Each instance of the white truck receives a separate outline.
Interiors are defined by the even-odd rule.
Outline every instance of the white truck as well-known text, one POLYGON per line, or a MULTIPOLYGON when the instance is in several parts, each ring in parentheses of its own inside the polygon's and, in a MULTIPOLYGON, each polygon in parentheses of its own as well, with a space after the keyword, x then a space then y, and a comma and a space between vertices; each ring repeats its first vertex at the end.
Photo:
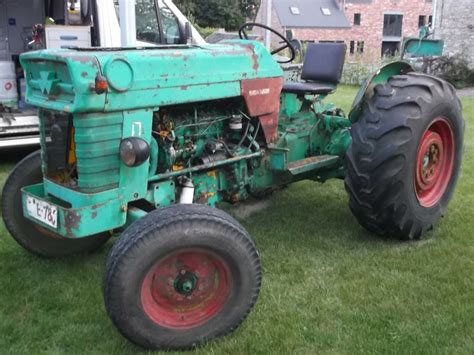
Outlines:
MULTIPOLYGON (((26 105, 24 101, 24 86, 23 73, 18 60, 20 54, 26 51, 39 48, 96 47, 122 47, 119 8, 119 0, 18 0, 12 1, 0 0, 0 89, 0 148, 39 144, 38 119, 35 109, 26 105), (39 38, 32 38, 32 29, 35 24, 43 24, 44 35, 39 38)), ((189 25, 187 19, 171 0, 135 0, 136 45, 142 47, 186 43, 191 36, 193 44, 206 43, 195 28, 189 25)))

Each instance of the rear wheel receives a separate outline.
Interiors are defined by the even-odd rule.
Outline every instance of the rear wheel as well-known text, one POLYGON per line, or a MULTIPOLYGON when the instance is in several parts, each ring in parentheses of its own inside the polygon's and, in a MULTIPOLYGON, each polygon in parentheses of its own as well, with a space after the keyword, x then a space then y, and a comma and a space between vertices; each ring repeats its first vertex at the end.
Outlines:
POLYGON ((57 234, 43 228, 36 224, 31 222, 23 216, 23 211, 21 195, 21 189, 26 186, 37 184, 43 182, 43 177, 41 167, 41 159, 40 150, 31 154, 18 163, 7 179, 4 186, 2 196, 2 215, 6 228, 18 244, 30 252, 45 257, 61 257, 84 252, 89 252, 94 251, 104 244, 111 237, 107 233, 80 239, 67 239, 57 234))
POLYGON ((412 73, 391 78, 387 84, 377 86, 373 97, 366 103, 362 116, 352 129, 353 142, 346 155, 348 168, 345 182, 350 198, 350 209, 362 225, 371 231, 381 235, 396 237, 402 239, 418 239, 437 222, 444 213, 453 194, 459 174, 463 151, 464 123, 460 101, 457 97, 453 86, 437 78, 423 74, 412 73))
POLYGON ((202 205, 176 205, 155 211, 135 223, 126 230, 111 251, 104 280, 104 299, 109 316, 122 334, 133 342, 145 348, 171 350, 192 348, 202 343, 229 333, 238 327, 249 313, 258 297, 261 280, 260 260, 253 242, 240 224, 224 212, 202 205))

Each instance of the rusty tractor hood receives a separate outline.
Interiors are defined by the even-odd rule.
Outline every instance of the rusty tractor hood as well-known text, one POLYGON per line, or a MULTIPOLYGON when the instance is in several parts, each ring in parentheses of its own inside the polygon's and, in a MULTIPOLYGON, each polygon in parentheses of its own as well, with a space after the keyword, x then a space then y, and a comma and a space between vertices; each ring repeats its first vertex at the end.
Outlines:
POLYGON ((241 96, 241 82, 246 80, 282 77, 283 71, 264 46, 257 42, 236 40, 215 45, 193 46, 165 46, 149 48, 117 49, 74 49, 46 50, 21 54, 21 62, 24 69, 27 86, 27 103, 38 107, 74 113, 87 112, 101 112, 137 109, 147 107, 153 108, 163 106, 241 96), (98 95, 95 89, 97 77, 105 79, 108 84, 108 91, 98 95))

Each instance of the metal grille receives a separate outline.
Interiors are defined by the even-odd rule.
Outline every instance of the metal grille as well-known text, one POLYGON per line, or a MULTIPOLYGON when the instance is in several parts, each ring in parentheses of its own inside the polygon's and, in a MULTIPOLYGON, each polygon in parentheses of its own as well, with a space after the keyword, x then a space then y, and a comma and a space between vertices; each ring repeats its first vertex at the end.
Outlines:
POLYGON ((85 192, 102 190, 117 187, 119 183, 120 162, 119 155, 119 149, 122 133, 123 115, 120 113, 113 113, 109 114, 91 114, 75 115, 74 122, 77 165, 78 179, 78 186, 80 190, 85 192))

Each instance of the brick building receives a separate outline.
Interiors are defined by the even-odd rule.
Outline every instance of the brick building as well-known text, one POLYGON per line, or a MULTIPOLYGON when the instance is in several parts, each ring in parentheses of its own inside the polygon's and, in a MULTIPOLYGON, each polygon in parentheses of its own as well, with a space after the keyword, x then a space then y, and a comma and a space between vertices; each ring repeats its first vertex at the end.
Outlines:
MULTIPOLYGON (((383 53, 392 54, 399 50, 402 38, 406 36, 417 36, 420 26, 432 22, 433 5, 431 0, 273 0, 272 19, 272 27, 283 33, 287 33, 291 30, 295 38, 303 42, 345 42, 348 47, 348 57, 355 59, 359 59, 365 62, 374 62, 380 59, 383 53), (312 25, 305 18, 314 18, 312 25), (345 20, 340 19, 341 14, 345 20)), ((265 23, 265 17, 267 1, 263 0, 261 7, 257 15, 256 22, 265 23)))
POLYGON ((434 28, 436 38, 444 39, 445 43, 445 54, 454 54, 463 53, 469 62, 470 67, 474 70, 474 22, 473 18, 474 8, 474 0, 437 0, 436 4, 434 28))

